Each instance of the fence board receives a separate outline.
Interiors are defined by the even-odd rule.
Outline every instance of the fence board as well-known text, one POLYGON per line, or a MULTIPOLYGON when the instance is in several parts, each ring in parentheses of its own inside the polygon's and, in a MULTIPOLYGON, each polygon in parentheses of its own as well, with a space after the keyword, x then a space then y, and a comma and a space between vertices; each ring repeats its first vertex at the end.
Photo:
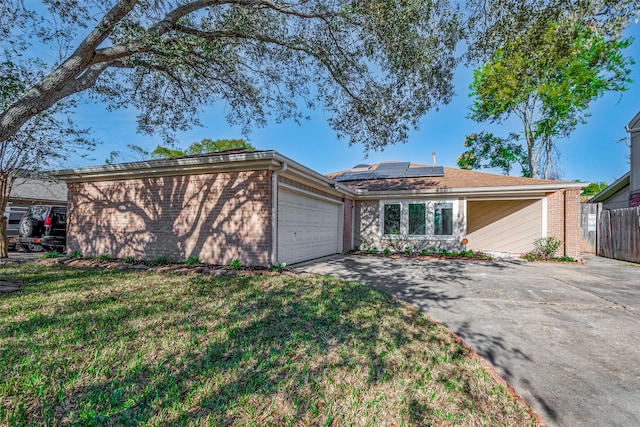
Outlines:
POLYGON ((593 227, 597 220, 598 214, 601 210, 601 203, 581 203, 580 220, 580 252, 586 254, 596 254, 597 231, 593 227))
POLYGON ((599 216, 598 229, 597 254, 601 256, 611 258, 633 262, 640 263, 640 207, 601 211, 599 216))

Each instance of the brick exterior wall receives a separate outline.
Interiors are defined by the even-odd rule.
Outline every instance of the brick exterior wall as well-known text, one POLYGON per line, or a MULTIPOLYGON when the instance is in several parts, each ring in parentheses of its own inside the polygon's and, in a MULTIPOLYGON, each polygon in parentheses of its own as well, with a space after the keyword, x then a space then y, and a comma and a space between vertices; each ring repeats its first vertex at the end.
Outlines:
POLYGON ((580 256, 580 224, 579 189, 569 189, 547 194, 547 236, 560 239, 563 243, 558 251, 558 255, 565 254, 572 257, 576 257, 580 256))
POLYGON ((72 183, 68 184, 68 227, 67 252, 79 251, 86 256, 96 256, 104 254, 119 258, 131 256, 137 259, 151 260, 164 256, 174 261, 182 261, 191 256, 197 256, 205 263, 226 265, 237 258, 245 265, 267 267, 270 263, 271 241, 271 171, 247 171, 197 175, 160 177, 100 182, 72 183))
POLYGON ((352 228, 353 220, 353 201, 349 199, 344 199, 344 212, 343 235, 343 253, 346 253, 353 249, 351 246, 352 240, 352 234, 353 226, 352 228))
POLYGON ((634 193, 629 196, 629 207, 635 207, 640 206, 640 192, 636 193, 634 193))

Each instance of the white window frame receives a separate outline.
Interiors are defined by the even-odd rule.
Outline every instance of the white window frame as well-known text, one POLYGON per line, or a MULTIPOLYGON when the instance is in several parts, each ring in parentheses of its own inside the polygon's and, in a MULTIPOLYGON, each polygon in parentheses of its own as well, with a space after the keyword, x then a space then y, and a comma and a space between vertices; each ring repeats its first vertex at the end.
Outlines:
POLYGON ((379 234, 382 239, 406 238, 420 240, 458 240, 459 218, 459 199, 395 199, 393 200, 379 200, 379 234), (434 206, 438 203, 451 203, 453 210, 453 223, 452 225, 453 235, 434 235, 434 206), (409 204, 422 204, 426 205, 425 212, 426 230, 424 235, 412 235, 408 234, 409 222, 409 204), (385 205, 392 205, 399 204, 401 209, 400 222, 400 235, 390 235, 384 234, 384 215, 385 205))

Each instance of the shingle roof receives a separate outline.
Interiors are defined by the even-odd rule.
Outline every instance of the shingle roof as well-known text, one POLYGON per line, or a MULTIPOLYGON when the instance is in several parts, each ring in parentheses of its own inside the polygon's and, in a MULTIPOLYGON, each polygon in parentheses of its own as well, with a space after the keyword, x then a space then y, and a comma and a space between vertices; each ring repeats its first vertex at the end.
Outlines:
MULTIPOLYGON (((556 185, 565 183, 573 186, 577 183, 501 175, 454 168, 444 167, 444 176, 407 178, 398 178, 352 181, 344 181, 340 183, 356 190, 380 191, 427 190, 467 188, 506 187, 516 187, 531 185, 556 185)), ((333 179, 345 173, 354 171, 351 169, 328 174, 327 176, 333 179)), ((381 163, 370 165, 369 170, 375 170, 381 163)), ((415 164, 411 163, 410 167, 424 167, 429 165, 415 164)))
POLYGON ((30 179, 16 178, 9 199, 15 201, 24 200, 22 201, 49 203, 66 203, 67 199, 67 186, 65 182, 61 182, 49 179, 30 179))

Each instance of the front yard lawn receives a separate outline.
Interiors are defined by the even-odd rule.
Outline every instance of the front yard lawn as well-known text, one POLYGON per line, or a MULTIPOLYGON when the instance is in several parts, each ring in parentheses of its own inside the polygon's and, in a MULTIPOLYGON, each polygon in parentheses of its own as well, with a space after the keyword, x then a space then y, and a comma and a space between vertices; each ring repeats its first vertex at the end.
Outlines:
POLYGON ((0 424, 15 425, 298 425, 305 426, 500 425, 531 425, 536 423, 528 411, 494 380, 483 364, 441 327, 416 311, 382 293, 357 284, 319 276, 304 277, 287 275, 219 277, 76 268, 35 264, 0 267, 0 280, 24 280, 23 291, 0 296, 0 424))

